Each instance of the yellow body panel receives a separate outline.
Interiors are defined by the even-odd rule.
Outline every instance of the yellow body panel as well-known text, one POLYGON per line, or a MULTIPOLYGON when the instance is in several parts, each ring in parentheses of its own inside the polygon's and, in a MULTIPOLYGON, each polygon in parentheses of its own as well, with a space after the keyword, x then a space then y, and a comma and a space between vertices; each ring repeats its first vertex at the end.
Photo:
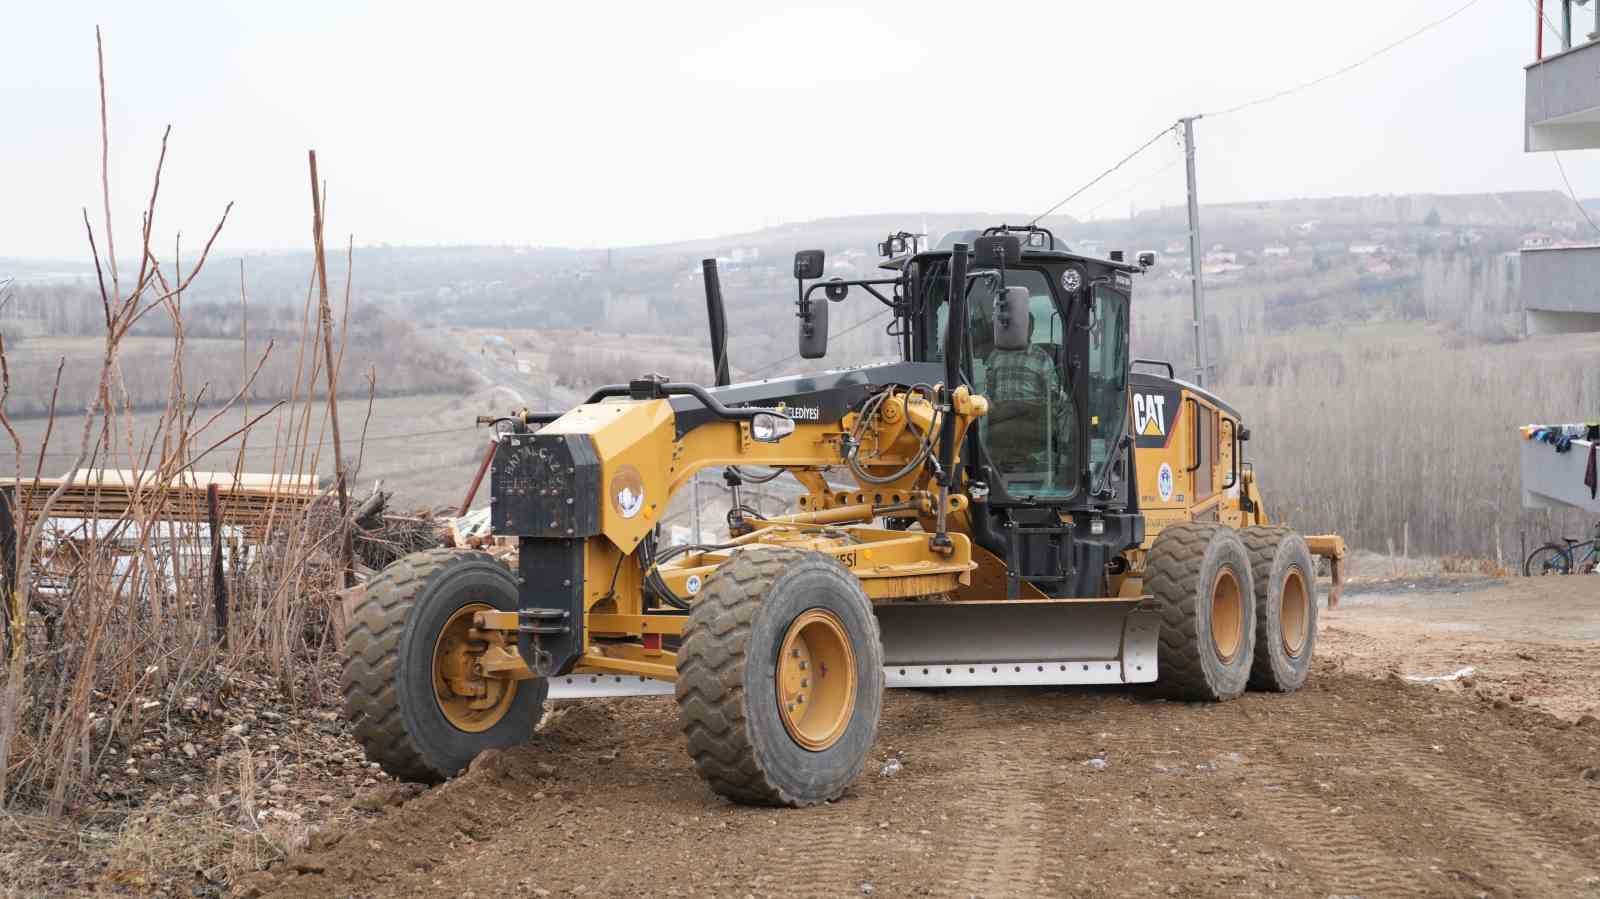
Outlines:
MULTIPOLYGON (((823 470, 846 464, 840 450, 855 421, 852 414, 840 422, 797 422, 793 433, 774 444, 753 440, 746 422, 716 421, 699 425, 677 440, 671 401, 616 399, 580 406, 543 428, 542 434, 589 434, 601 461, 601 532, 606 539, 585 541, 583 593, 587 635, 642 639, 647 635, 674 636, 682 630, 682 618, 646 613, 642 571, 630 556, 658 522, 669 501, 701 469, 738 464, 786 467, 808 490, 797 513, 757 523, 753 532, 732 539, 730 550, 687 555, 658 568, 663 580, 676 595, 690 599, 732 551, 768 546, 809 549, 834 556, 859 579, 870 600, 886 601, 948 594, 969 587, 974 568, 973 545, 965 534, 952 531, 947 552, 931 546, 936 497, 924 469, 893 484, 838 492, 820 475, 823 470), (929 531, 894 531, 867 526, 874 518, 890 512, 926 521, 929 531)), ((934 425, 934 411, 924 398, 914 397, 897 405, 888 426, 873 433, 860 452, 868 470, 895 471, 916 454, 918 437, 934 425)), ((626 644, 607 644, 602 651, 591 644, 579 669, 662 676, 671 656, 634 657, 626 644)), ((988 410, 986 401, 963 388, 957 390, 958 440, 970 423, 988 410)), ((965 495, 951 495, 947 511, 958 516, 968 508, 965 495)), ((513 618, 488 618, 510 628, 513 618)))
POLYGON ((1146 438, 1164 438, 1164 446, 1136 446, 1135 464, 1140 508, 1145 517, 1145 539, 1141 548, 1147 550, 1165 526, 1192 521, 1213 521, 1237 528, 1260 522, 1241 504, 1248 467, 1237 463, 1240 449, 1234 435, 1240 424, 1231 412, 1203 394, 1184 388, 1179 392, 1177 409, 1165 410, 1161 424, 1152 423, 1141 435, 1146 438))
POLYGON ((588 434, 601 460, 601 532, 618 548, 631 552, 658 522, 670 495, 670 471, 660 463, 670 457, 674 419, 670 405, 662 400, 640 402, 605 402, 580 405, 541 431, 547 434, 588 434))
MULTIPOLYGON (((1242 426, 1234 412, 1204 393, 1181 384, 1175 410, 1162 409, 1160 415, 1141 415, 1136 407, 1134 419, 1145 421, 1145 429, 1135 431, 1150 444, 1161 438, 1163 446, 1137 446, 1135 462, 1140 507, 1145 517, 1145 538, 1139 549, 1127 554, 1130 572, 1116 585, 1120 596, 1142 588, 1143 557, 1164 527, 1190 521, 1212 521, 1234 528, 1271 525, 1252 467, 1242 459, 1242 442, 1236 438, 1242 426), (1168 472, 1171 481, 1162 483, 1168 472)), ((1338 603, 1343 580, 1344 542, 1338 535, 1303 535, 1312 554, 1329 560, 1333 586, 1329 595, 1330 607, 1338 603)))

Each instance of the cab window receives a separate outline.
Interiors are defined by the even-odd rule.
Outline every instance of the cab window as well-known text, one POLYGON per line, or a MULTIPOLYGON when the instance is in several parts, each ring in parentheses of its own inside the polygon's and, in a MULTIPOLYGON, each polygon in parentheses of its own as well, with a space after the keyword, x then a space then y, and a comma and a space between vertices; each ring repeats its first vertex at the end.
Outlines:
MULTIPOLYGON (((970 387, 990 400, 990 413, 978 422, 978 436, 1008 495, 1014 498, 1065 498, 1075 493, 1078 485, 1078 415, 1063 370, 1063 326, 1045 272, 1017 268, 1007 272, 1007 285, 1027 287, 1030 293, 1030 347, 1021 351, 1001 351, 993 346, 993 301, 996 285, 977 280, 968 297, 970 322, 969 331, 970 387)), ((930 284, 929 301, 937 313, 929 319, 934 332, 926 336, 931 358, 941 362, 947 310, 944 281, 930 284)))

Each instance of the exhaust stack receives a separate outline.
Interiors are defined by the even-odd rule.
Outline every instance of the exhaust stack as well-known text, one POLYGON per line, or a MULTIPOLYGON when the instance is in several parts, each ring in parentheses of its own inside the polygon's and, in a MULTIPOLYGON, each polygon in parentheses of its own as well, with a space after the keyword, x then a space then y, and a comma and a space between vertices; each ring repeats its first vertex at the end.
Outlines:
POLYGON ((724 386, 730 383, 729 366, 727 356, 727 336, 725 310, 716 258, 702 259, 703 276, 710 334, 715 386, 724 386))

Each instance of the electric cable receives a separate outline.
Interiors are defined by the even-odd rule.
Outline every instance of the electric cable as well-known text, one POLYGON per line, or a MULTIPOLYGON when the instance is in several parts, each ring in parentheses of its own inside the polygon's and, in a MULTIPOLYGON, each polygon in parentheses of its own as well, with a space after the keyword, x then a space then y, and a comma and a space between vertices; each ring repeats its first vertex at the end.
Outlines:
MULTIPOLYGON (((468 433, 476 429, 472 427, 458 427, 426 431, 368 436, 362 442, 368 443, 393 440, 468 433)), ((74 452, 51 451, 42 454, 47 457, 75 458, 78 454, 74 452)), ((319 440, 303 444, 307 448, 315 448, 333 445, 331 440, 319 440)), ((268 451, 278 444, 263 444, 252 447, 247 451, 268 451)), ((36 458, 38 453, 24 452, 24 458, 36 458)), ((292 448, 298 448, 301 443, 286 444, 292 448)), ((215 452, 227 451, 219 447, 215 452)))
MULTIPOLYGON (((798 358, 800 354, 796 352, 760 368, 748 372, 744 377, 753 379, 781 365, 798 358)), ((887 308, 855 324, 838 332, 835 337, 843 336, 879 319, 893 311, 891 308, 887 308)))
POLYGON ((1285 97, 1328 81, 1354 70, 1372 61, 1431 30, 1452 20, 1479 2, 1479 0, 1469 0, 1451 12, 1341 68, 1297 85, 1221 110, 1205 113, 1204 117, 1217 117, 1241 111, 1285 97))
MULTIPOLYGON (((1219 110, 1196 116, 1192 118, 1217 117, 1232 114, 1288 96, 1321 84, 1354 70, 1374 60, 1429 31, 1450 21, 1481 1, 1468 0, 1448 14, 1427 24, 1343 67, 1318 77, 1258 98, 1219 110)), ((1157 142, 1163 134, 1175 129, 1174 125, 1161 131, 1107 169, 1030 221, 1030 225, 1053 213, 1097 184, 1157 142)))
MULTIPOLYGON (((1581 214, 1595 232, 1600 232, 1600 228, 1576 194, 1567 175, 1559 151, 1550 151, 1560 174, 1568 194, 1581 214)), ((1525 0, 1540 18, 1542 25, 1558 38, 1563 38, 1563 34, 1554 24, 1539 8, 1535 0, 1525 0)))
POLYGON ((1105 178, 1142 153, 1173 130, 1174 126, 1166 126, 1144 143, 1107 169, 1045 211, 1036 216, 1028 223, 1031 226, 1088 190, 1105 178))
POLYGON ((1552 152, 1553 156, 1570 198, 1588 223, 1596 232, 1600 232, 1600 227, 1590 215, 1587 209, 1579 199, 1576 194, 1565 171, 1559 152, 1552 152))
POLYGON ((1082 211, 1081 216, 1090 216, 1113 201, 1126 198, 1128 194, 1147 185, 1185 161, 1184 157, 1180 156, 1159 169, 1152 172, 1147 176, 1124 187, 1121 194, 1112 196, 1087 209, 1082 211))

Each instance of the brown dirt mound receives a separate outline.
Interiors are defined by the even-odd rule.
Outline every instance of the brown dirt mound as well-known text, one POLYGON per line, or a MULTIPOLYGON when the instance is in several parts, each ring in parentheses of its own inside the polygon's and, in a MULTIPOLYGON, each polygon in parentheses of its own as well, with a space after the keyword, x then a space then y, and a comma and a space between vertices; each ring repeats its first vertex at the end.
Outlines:
POLYGON ((312 852, 242 885, 245 893, 286 896, 493 895, 1317 895, 1600 895, 1600 727, 1399 682, 1342 675, 1323 663, 1306 689, 1292 696, 1253 694, 1222 705, 1167 703, 1117 690, 894 691, 888 695, 876 761, 843 801, 793 812, 739 807, 715 798, 692 774, 669 698, 619 700, 559 709, 531 745, 478 760, 469 774, 411 800, 341 837, 314 836, 312 852), (882 773, 890 756, 901 762, 898 774, 882 773))

